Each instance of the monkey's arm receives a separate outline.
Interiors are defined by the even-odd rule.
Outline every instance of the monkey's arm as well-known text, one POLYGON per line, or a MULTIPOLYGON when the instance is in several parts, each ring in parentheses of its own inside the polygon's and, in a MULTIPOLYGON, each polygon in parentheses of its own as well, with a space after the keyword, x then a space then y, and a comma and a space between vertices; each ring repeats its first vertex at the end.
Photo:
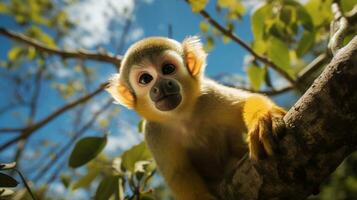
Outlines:
POLYGON ((245 100, 243 111, 243 115, 244 121, 248 131, 248 135, 247 139, 251 158, 256 159, 263 158, 268 155, 272 155, 277 149, 277 145, 276 147, 278 137, 283 131, 285 127, 284 121, 282 119, 286 112, 275 104, 268 98, 262 95, 254 94, 245 100))
POLYGON ((146 141, 152 153, 161 173, 170 187, 174 195, 176 200, 215 200, 214 196, 209 193, 205 183, 192 167, 185 151, 180 144, 178 136, 174 138, 175 134, 169 134, 173 131, 166 130, 158 124, 148 122, 145 127, 145 133, 146 141))

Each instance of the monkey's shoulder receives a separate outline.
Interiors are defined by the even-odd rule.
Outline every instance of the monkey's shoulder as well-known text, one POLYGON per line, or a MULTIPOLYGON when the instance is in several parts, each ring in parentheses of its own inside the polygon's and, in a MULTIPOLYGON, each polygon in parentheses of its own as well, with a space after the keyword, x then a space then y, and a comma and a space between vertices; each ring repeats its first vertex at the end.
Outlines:
POLYGON ((252 93, 225 86, 218 83, 209 79, 204 79, 201 86, 201 95, 197 99, 194 111, 194 118, 201 117, 212 117, 235 118, 235 116, 242 114, 242 110, 244 102, 252 93))

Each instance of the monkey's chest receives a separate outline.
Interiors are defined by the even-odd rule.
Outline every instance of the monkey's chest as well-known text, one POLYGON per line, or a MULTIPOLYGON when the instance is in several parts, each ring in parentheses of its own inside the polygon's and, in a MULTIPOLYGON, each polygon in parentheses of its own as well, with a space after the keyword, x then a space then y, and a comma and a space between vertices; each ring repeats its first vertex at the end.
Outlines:
POLYGON ((234 154, 231 143, 234 142, 238 143, 241 142, 238 136, 239 135, 238 131, 232 127, 218 126, 213 126, 203 129, 196 129, 201 131, 194 134, 193 142, 188 148, 187 150, 189 158, 192 164, 200 176, 207 181, 211 182, 215 182, 221 180, 229 167, 232 164, 233 160, 237 160, 237 155, 234 154), (231 141, 232 139, 237 141, 231 141))

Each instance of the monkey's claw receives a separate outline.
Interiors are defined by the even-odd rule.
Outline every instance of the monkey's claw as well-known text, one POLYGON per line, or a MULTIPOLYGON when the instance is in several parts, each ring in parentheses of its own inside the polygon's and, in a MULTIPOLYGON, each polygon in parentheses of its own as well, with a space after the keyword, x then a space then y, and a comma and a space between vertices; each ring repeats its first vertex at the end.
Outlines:
POLYGON ((285 130, 285 124, 283 120, 283 116, 285 115, 285 111, 278 107, 274 107, 266 112, 266 113, 259 116, 249 130, 248 135, 248 142, 250 153, 250 157, 255 160, 262 159, 268 156, 272 155, 278 151, 278 147, 277 142, 282 137, 285 130))

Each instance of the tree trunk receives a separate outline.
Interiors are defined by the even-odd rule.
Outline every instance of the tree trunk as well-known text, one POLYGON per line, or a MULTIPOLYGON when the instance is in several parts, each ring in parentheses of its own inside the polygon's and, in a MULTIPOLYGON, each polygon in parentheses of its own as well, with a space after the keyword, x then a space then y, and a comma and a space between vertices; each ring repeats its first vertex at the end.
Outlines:
POLYGON ((311 194, 318 193, 320 185, 338 166, 344 159, 356 149, 357 145, 357 35, 353 40, 336 54, 330 63, 301 98, 288 112, 284 119, 287 126, 286 135, 279 141, 280 151, 276 156, 260 161, 254 162, 247 158, 242 159, 237 165, 235 172, 222 183, 219 189, 222 199, 232 200, 241 199, 247 200, 264 199, 305 199, 311 194))

